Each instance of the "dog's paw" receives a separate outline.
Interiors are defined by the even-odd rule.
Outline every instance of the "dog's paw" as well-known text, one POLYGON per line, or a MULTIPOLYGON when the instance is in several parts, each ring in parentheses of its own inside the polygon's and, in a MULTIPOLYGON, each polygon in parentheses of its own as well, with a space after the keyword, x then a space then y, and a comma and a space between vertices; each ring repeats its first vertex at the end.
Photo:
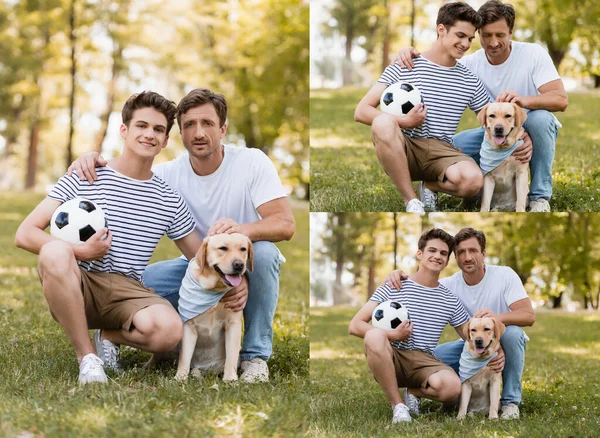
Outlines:
POLYGON ((233 373, 235 374, 229 375, 224 375, 223 378, 223 382, 236 383, 237 383, 238 379, 237 374, 233 373))
POLYGON ((186 373, 177 373, 175 377, 175 380, 179 382, 182 382, 186 380, 188 376, 188 374, 186 373))
POLYGON ((466 413, 463 412, 459 412, 457 416, 457 420, 463 420, 465 418, 466 414, 466 413))
POLYGON ((489 417, 487 417, 491 420, 496 420, 500 417, 498 417, 498 413, 496 412, 490 412, 489 417))

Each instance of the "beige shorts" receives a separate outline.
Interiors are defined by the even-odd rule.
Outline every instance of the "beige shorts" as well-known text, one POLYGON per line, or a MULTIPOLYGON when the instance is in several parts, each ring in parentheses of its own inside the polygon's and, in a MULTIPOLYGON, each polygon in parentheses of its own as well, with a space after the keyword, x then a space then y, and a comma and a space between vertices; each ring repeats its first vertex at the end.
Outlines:
POLYGON ((451 145, 437 139, 429 138, 411 138, 405 135, 405 145, 409 170, 412 181, 444 181, 446 169, 452 165, 462 161, 467 161, 471 162, 476 166, 475 161, 458 149, 451 145))
MULTIPOLYGON (((160 304, 168 306, 172 309, 171 304, 165 299, 157 295, 154 290, 144 286, 139 282, 120 274, 110 273, 90 272, 80 269, 82 294, 84 302, 88 328, 93 329, 131 330, 133 317, 138 311, 155 304, 160 304)), ((52 315, 55 320, 56 316, 52 315)))
POLYGON ((400 350, 393 348, 393 360, 399 389, 400 387, 414 388, 426 388, 429 377, 438 371, 447 370, 454 372, 452 368, 444 364, 433 356, 422 351, 408 350, 400 350))

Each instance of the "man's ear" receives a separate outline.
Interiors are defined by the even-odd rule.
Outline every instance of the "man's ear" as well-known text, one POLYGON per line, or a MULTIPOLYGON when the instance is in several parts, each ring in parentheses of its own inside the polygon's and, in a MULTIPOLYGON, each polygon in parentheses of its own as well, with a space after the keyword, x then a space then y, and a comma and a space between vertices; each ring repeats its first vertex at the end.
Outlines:
POLYGON ((225 122, 220 128, 220 139, 224 139, 225 136, 227 131, 227 122, 225 122))
POLYGON ((477 115, 477 118, 479 122, 480 126, 485 127, 487 115, 487 111, 490 104, 491 103, 488 103, 481 109, 477 115))
POLYGON ((161 148, 162 149, 163 149, 167 146, 169 138, 168 134, 165 138, 164 142, 161 148))
POLYGON ((207 263, 207 253, 208 241, 208 237, 205 237, 200 248, 196 256, 200 259, 195 261, 198 265, 201 273, 204 269, 207 263))
POLYGON ((122 139, 126 139, 128 131, 128 127, 124 124, 121 124, 120 129, 120 136, 122 139))

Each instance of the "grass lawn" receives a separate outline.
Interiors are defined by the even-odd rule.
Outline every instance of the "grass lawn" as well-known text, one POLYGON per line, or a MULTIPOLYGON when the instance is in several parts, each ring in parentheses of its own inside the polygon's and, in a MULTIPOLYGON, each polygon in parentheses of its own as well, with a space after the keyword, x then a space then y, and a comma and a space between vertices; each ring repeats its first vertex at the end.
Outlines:
MULTIPOLYGON (((74 351, 59 325, 50 317, 37 276, 36 256, 14 247, 14 235, 19 224, 42 197, 38 195, 0 193, 0 248, 0 395, 0 436, 18 437, 147 436, 169 437, 241 435, 296 436, 305 434, 309 419, 308 312, 309 269, 308 258, 308 209, 305 203, 293 209, 298 225, 293 241, 277 244, 287 259, 281 270, 281 293, 274 323, 274 353, 270 361, 271 380, 268 384, 246 385, 226 385, 219 379, 209 377, 204 381, 193 379, 181 384, 174 381, 175 369, 171 367, 150 371, 140 368, 151 355, 131 349, 124 349, 122 356, 126 371, 122 376, 111 375, 109 385, 77 386, 78 368, 74 351)), ((162 240, 151 262, 176 257, 180 253, 171 241, 162 240)))
MULTIPOLYGON (((354 122, 353 116, 356 105, 365 93, 366 89, 347 88, 336 90, 311 90, 310 108, 311 176, 311 211, 404 211, 405 207, 398 192, 378 161, 371 140, 370 127, 354 122)), ((559 131, 553 168, 553 196, 550 203, 553 211, 600 211, 600 134, 597 116, 600 111, 600 94, 596 92, 569 94, 569 105, 565 113, 556 113, 563 126, 559 131)), ((461 211, 460 199, 441 194, 438 204, 441 211, 461 211)), ((474 113, 468 109, 463 116, 458 131, 478 127, 474 113)))
MULTIPOLYGON (((521 406, 521 419, 510 421, 503 420, 491 421, 481 415, 458 422, 455 418, 458 411, 447 414, 438 411, 440 404, 426 400, 422 402, 423 415, 415 418, 411 423, 392 425, 391 420, 392 413, 384 394, 370 373, 363 353, 362 340, 347 334, 349 321, 358 309, 346 308, 311 308, 311 379, 313 396, 311 402, 311 430, 315 436, 323 437, 380 436, 399 436, 424 437, 429 436, 510 437, 583 437, 600 436, 600 343, 597 335, 600 331, 600 314, 538 313, 535 325, 525 329, 532 341, 528 342, 523 380, 523 400, 521 406)), ((446 328, 441 341, 450 341, 458 338, 454 329, 446 328)))

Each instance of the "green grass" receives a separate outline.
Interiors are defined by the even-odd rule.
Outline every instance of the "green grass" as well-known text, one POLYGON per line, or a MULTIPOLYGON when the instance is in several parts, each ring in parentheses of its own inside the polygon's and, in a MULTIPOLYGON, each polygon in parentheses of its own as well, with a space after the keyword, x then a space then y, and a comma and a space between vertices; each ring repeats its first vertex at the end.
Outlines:
MULTIPOLYGON (((311 211, 404 211, 404 204, 396 189, 378 161, 371 140, 370 128, 352 120, 355 107, 366 91, 366 89, 346 88, 337 90, 312 90, 310 102, 311 168, 311 211)), ((551 205, 553 211, 600 211, 600 135, 598 129, 597 115, 600 111, 600 93, 569 93, 569 105, 566 111, 557 115, 563 125, 559 132, 553 169, 553 194, 551 205)), ((461 211, 460 199, 441 194, 438 207, 443 211, 461 211)), ((474 113, 466 110, 457 131, 478 127, 474 113)))
MULTIPOLYGON (((308 207, 304 203, 293 210, 298 224, 296 234, 292 241, 278 244, 288 261, 281 269, 281 292, 274 323, 274 353, 270 362, 271 380, 268 384, 250 385, 245 384, 227 385, 218 379, 209 377, 204 381, 192 379, 182 384, 174 382, 175 369, 170 367, 149 371, 141 368, 150 354, 126 348, 122 354, 126 372, 119 376, 112 376, 108 385, 91 385, 79 387, 77 383, 78 369, 74 351, 59 325, 52 320, 43 297, 36 269, 36 256, 13 247, 14 234, 19 224, 40 199, 39 195, 5 193, 0 195, 0 324, 0 436, 36 436, 59 437, 102 436, 163 436, 168 437, 241 435, 296 436, 305 434, 309 416, 308 356, 309 352, 308 327, 308 207)), ((172 242, 162 240, 151 261, 176 257, 180 253, 172 242)))
MULTIPOLYGON (((370 373, 362 350, 362 340, 347 334, 349 321, 358 309, 354 308, 336 308, 324 309, 312 308, 311 313, 311 377, 313 397, 311 403, 311 432, 318 437, 399 436, 424 437, 430 436, 509 437, 583 437, 600 436, 600 343, 597 338, 600 331, 600 314, 538 313, 535 325, 525 329, 531 339, 527 346, 526 361, 523 378, 523 398, 521 406, 521 419, 513 421, 491 421, 481 415, 459 422, 455 419, 457 411, 450 414, 439 412, 440 403, 424 400, 422 405, 423 415, 415 418, 410 424, 392 425, 390 408, 384 394, 370 373)), ((456 331, 447 327, 442 337, 442 342, 457 339, 456 331)))

